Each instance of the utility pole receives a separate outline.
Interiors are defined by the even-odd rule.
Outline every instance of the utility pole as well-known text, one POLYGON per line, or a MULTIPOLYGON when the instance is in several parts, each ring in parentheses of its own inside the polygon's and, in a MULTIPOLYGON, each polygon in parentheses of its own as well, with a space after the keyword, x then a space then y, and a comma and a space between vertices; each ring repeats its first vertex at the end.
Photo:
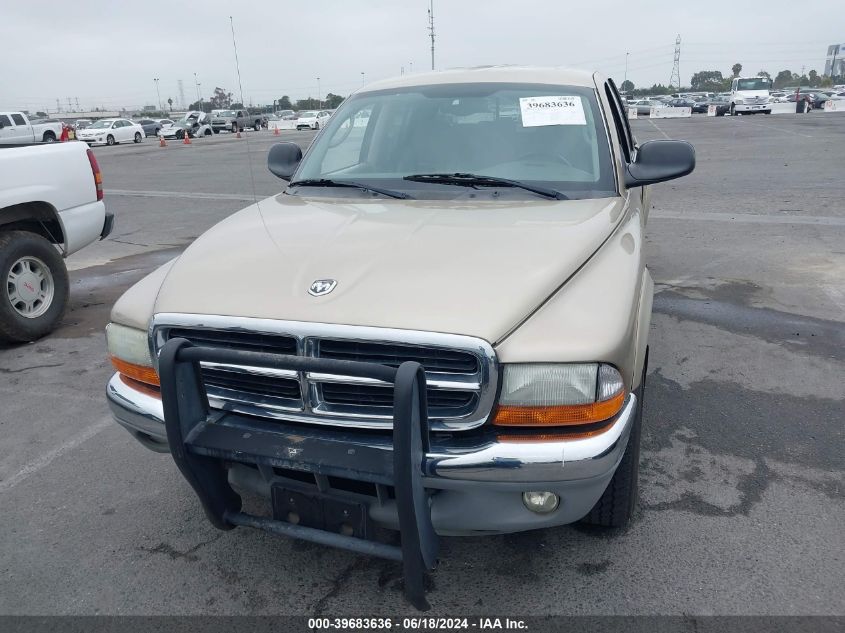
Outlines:
POLYGON ((409 72, 412 74, 413 72, 413 62, 409 62, 410 70, 409 72))
POLYGON ((623 86, 627 81, 628 63, 629 53, 630 52, 626 52, 625 59, 625 71, 624 73, 623 86))
POLYGON ((194 72, 196 92, 197 96, 197 101, 201 110, 201 104, 202 106, 201 100, 200 85, 201 85, 198 81, 197 74, 198 73, 194 72))
POLYGON ((156 88, 158 103, 158 108, 160 112, 162 109, 162 105, 160 95, 159 87, 159 83, 160 79, 158 78, 154 78, 154 81, 156 88))
POLYGON ((364 86, 365 80, 365 73, 363 71, 359 74, 361 74, 362 80, 362 86, 364 86))
POLYGON ((678 91, 680 91, 681 84, 679 67, 681 38, 679 34, 676 39, 675 48, 673 69, 669 84, 670 87, 676 83, 678 87, 678 91))
POLYGON ((58 98, 56 99, 57 107, 57 112, 61 112, 61 110, 60 99, 58 98))
POLYGON ((77 111, 81 111, 78 98, 77 96, 75 100, 76 102, 76 109, 77 111))
POLYGON ((321 90, 320 77, 317 77, 317 86, 318 100, 319 106, 318 104, 318 109, 322 110, 322 103, 321 90))
POLYGON ((428 29, 430 33, 431 47, 431 69, 434 70, 435 68, 435 28, 434 23, 433 0, 430 0, 430 7, 428 11, 429 24, 428 29))

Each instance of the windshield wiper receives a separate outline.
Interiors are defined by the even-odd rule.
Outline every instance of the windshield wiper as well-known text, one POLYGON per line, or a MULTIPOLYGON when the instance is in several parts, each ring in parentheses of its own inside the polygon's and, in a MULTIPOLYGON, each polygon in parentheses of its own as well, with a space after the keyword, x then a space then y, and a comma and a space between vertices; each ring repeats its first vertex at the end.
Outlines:
POLYGON ((290 183, 289 186, 306 186, 343 187, 356 188, 364 191, 368 191, 388 197, 399 199, 412 199, 409 195, 404 193, 372 186, 350 181, 337 181, 329 179, 304 179, 296 181, 290 183))
POLYGON ((404 180, 423 182, 431 182, 441 184, 451 184, 463 186, 488 185, 498 185, 519 188, 550 198, 560 200, 569 200, 567 196, 557 190, 529 184, 519 181, 491 176, 467 173, 435 173, 433 174, 417 174, 405 176, 404 180))

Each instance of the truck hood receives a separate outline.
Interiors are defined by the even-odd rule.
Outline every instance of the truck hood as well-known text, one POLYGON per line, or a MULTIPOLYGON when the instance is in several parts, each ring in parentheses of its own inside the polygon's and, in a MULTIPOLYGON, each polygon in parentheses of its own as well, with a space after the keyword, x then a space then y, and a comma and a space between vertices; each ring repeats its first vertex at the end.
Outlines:
POLYGON ((575 272, 604 243, 623 213, 622 198, 557 201, 460 202, 452 201, 349 200, 304 198, 281 194, 247 208, 212 228, 189 246, 172 267, 158 294, 154 313, 192 313, 423 330, 476 336, 494 343, 539 306, 575 272), (331 293, 315 298, 308 291, 314 280, 334 279, 338 283, 331 293))

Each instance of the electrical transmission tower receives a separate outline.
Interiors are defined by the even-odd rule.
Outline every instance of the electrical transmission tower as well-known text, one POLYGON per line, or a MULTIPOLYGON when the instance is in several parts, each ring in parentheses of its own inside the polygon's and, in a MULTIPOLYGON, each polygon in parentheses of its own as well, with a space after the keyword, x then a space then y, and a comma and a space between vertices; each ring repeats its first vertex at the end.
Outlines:
POLYGON ((676 85, 680 91, 681 83, 679 67, 681 38, 678 34, 675 44, 674 61, 672 73, 669 83, 669 87, 676 85))

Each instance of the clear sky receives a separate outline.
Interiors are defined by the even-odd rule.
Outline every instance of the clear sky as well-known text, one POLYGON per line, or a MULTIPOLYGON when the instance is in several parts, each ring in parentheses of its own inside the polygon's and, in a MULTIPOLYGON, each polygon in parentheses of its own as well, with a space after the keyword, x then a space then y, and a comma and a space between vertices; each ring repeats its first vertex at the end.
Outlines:
MULTIPOLYGON (((262 2, 203 0, 188 3, 156 0, 135 3, 99 0, 4 2, 0 24, 0 109, 55 110, 57 97, 67 110, 67 97, 82 107, 131 108, 158 103, 154 78, 159 78, 161 99, 180 103, 177 81, 183 79, 186 102, 196 100, 195 72, 204 99, 219 85, 239 96, 229 20, 233 14, 246 103, 269 103, 285 94, 294 99, 317 95, 319 76, 320 92, 347 95, 364 82, 431 67, 427 21, 428 0, 330 0, 262 2)), ((594 1, 538 0, 434 0, 437 68, 491 64, 561 65, 598 70, 622 82, 628 52, 628 76, 638 87, 668 82, 672 70, 675 36, 682 35, 680 67, 682 82, 687 85, 694 71, 716 69, 728 75, 734 62, 742 63, 746 75, 765 69, 774 76, 781 69, 823 71, 827 44, 845 43, 845 17, 840 3, 829 0, 746 2, 663 0, 594 1)))

